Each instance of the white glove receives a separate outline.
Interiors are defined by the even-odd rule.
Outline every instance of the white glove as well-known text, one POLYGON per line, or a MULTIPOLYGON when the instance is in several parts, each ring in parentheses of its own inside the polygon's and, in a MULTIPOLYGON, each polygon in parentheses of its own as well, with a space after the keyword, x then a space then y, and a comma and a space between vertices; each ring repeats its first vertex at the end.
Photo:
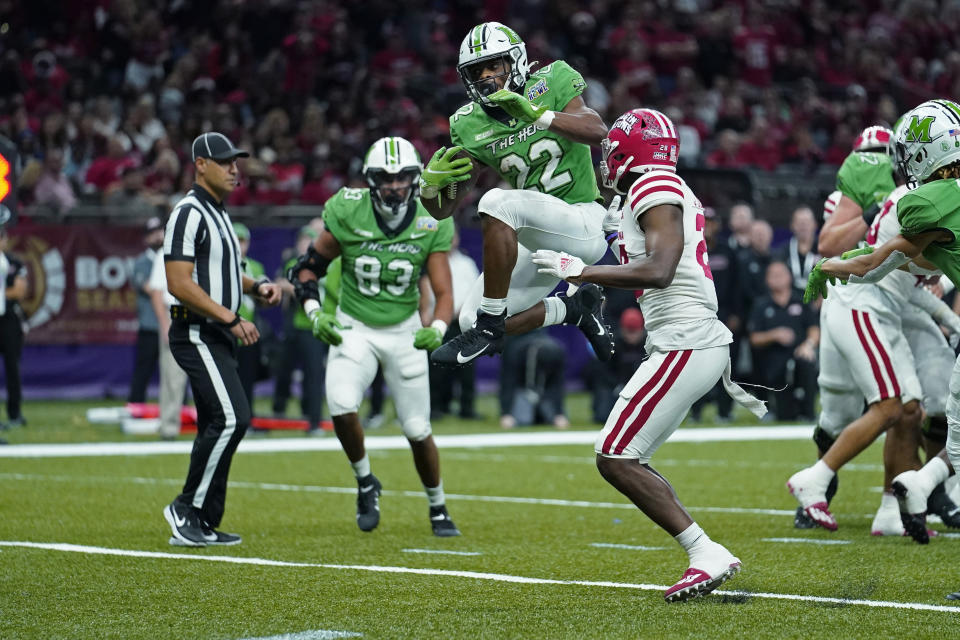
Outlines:
POLYGON ((621 196, 617 195, 612 198, 602 222, 602 229, 605 236, 619 231, 622 215, 620 210, 621 196))
POLYGON ((532 256, 532 261, 539 266, 538 273, 552 275, 565 281, 567 278, 580 276, 585 268, 585 263, 579 258, 566 253, 543 249, 535 252, 532 256))

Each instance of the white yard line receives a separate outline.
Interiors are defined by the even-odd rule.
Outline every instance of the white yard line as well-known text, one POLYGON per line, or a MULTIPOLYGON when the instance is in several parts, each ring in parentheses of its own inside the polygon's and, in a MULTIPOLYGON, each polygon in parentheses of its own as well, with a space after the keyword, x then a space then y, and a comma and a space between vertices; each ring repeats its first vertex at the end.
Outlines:
POLYGON ((287 633, 276 635, 242 639, 243 640, 332 640, 342 638, 360 638, 364 634, 348 631, 318 629, 298 632, 287 633))
MULTIPOLYGON (((633 504, 625 502, 607 502, 511 496, 498 496, 446 493, 447 498, 456 501, 464 501, 496 503, 625 510, 637 510, 633 504)), ((183 480, 142 477, 118 477, 54 475, 10 473, 0 473, 0 479, 31 481, 48 481, 72 483, 92 482, 98 484, 117 484, 126 482, 134 484, 153 484, 167 486, 180 486, 183 480)), ((228 482, 229 488, 273 491, 340 494, 353 495, 357 492, 355 487, 338 487, 233 481, 228 482)), ((689 510, 708 513, 742 514, 782 516, 794 517, 795 509, 772 509, 739 507, 685 506, 689 510)), ((381 495, 388 497, 402 497, 424 499, 423 491, 407 491, 383 490, 381 495)), ((844 517, 855 517, 872 518, 874 514, 843 514, 844 517)))
POLYGON ((592 547, 631 550, 640 550, 644 551, 659 550, 664 550, 668 547, 652 546, 632 545, 613 543, 605 543, 595 542, 588 545, 592 547))
MULTIPOLYGON (((16 547, 98 555, 146 558, 150 559, 218 562, 241 565, 329 569, 394 574, 408 574, 459 578, 523 584, 560 585, 640 590, 647 591, 663 591, 668 587, 664 585, 599 581, 550 579, 481 572, 388 566, 292 562, 258 558, 143 551, 99 547, 61 543, 43 543, 23 541, 0 541, 0 547, 16 547)), ((716 591, 717 594, 751 598, 760 598, 843 605, 939 612, 955 614, 960 613, 960 607, 907 602, 837 598, 797 594, 733 591, 716 591)))
POLYGON ((402 552, 407 553, 428 554, 445 555, 468 556, 479 556, 483 554, 480 552, 471 552, 447 550, 429 549, 406 548, 401 550, 402 552))
MULTIPOLYGON (((33 444, 0 446, 0 458, 76 457, 187 454, 192 450, 192 440, 169 442, 77 443, 71 444, 33 444)), ((550 431, 447 435, 434 435, 436 443, 440 449, 567 445, 593 445, 599 431, 550 431)), ((694 443, 752 441, 801 440, 810 439, 813 427, 809 425, 784 425, 775 427, 726 427, 678 429, 668 441, 674 443, 694 443)), ((268 439, 246 438, 239 444, 239 450, 246 453, 309 452, 318 451, 340 451, 341 446, 337 438, 321 438, 304 437, 268 439)), ((404 436, 367 436, 365 440, 366 449, 373 450, 408 449, 409 443, 404 436)))
POLYGON ((846 545, 851 543, 851 541, 845 540, 820 539, 810 538, 784 537, 778 538, 762 538, 761 541, 783 543, 802 543, 820 545, 846 545))

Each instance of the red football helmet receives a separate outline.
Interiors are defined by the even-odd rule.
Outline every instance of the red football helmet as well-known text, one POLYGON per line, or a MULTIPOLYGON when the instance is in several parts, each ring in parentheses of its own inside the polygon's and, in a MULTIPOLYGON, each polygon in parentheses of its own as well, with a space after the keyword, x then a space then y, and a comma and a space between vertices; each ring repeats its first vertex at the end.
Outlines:
POLYGON ((643 173, 657 169, 675 171, 679 152, 679 140, 675 127, 669 118, 659 111, 648 109, 633 109, 620 116, 614 123, 602 143, 602 160, 600 164, 600 170, 604 186, 613 189, 620 194, 626 194, 619 186, 620 180, 626 172, 643 173))
POLYGON ((855 141, 853 147, 853 151, 872 151, 889 153, 890 151, 893 133, 890 129, 877 125, 868 127, 862 131, 855 141))

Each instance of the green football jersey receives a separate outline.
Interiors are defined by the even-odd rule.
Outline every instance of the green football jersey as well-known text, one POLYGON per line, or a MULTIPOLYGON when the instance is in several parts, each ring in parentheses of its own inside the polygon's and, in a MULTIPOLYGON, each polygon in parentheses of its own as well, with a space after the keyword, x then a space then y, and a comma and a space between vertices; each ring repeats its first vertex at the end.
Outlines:
POLYGON ((326 202, 323 213, 325 225, 341 245, 342 273, 339 305, 348 314, 366 324, 376 326, 394 325, 405 320, 418 310, 419 296, 418 279, 430 253, 450 251, 454 227, 452 219, 437 221, 419 203, 408 225, 391 236, 380 225, 373 208, 369 189, 343 188, 326 202))
POLYGON ((864 211, 874 204, 882 204, 887 197, 896 187, 893 177, 893 168, 889 157, 886 153, 870 152, 854 152, 847 156, 837 175, 836 182, 836 188, 860 206, 864 211))
POLYGON ((901 234, 907 236, 938 229, 950 231, 954 237, 953 242, 932 244, 923 251, 923 256, 938 267, 956 286, 960 289, 960 181, 951 179, 933 181, 905 194, 897 203, 898 218, 901 225, 901 234))
MULTIPOLYGON (((557 197, 570 204, 597 201, 601 201, 589 145, 574 142, 555 133, 513 120, 503 123, 487 115, 478 103, 471 102, 461 108, 450 117, 450 133, 453 144, 461 147, 480 162, 491 167, 514 188, 537 190, 557 197)), ((557 61, 531 74, 523 93, 531 102, 561 112, 571 100, 581 94, 586 86, 582 76, 563 61, 557 61)))

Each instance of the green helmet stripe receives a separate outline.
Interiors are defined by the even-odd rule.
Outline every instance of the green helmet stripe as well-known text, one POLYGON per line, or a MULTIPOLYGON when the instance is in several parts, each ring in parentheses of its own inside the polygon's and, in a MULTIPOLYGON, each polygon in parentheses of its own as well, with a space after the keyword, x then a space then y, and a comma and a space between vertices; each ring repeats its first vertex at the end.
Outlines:
POLYGON ((472 38, 472 44, 471 48, 473 53, 479 53, 481 49, 482 45, 481 37, 483 25, 482 24, 474 27, 472 38))
POLYGON ((511 44, 520 44, 521 41, 518 35, 510 28, 504 25, 502 25, 497 28, 506 35, 511 44))
POLYGON ((949 117, 954 123, 960 125, 960 108, 957 104, 947 100, 935 100, 934 102, 946 110, 949 117))
POLYGON ((396 164, 399 162, 397 144, 396 138, 391 137, 389 140, 389 150, 390 154, 388 160, 389 163, 396 164))

